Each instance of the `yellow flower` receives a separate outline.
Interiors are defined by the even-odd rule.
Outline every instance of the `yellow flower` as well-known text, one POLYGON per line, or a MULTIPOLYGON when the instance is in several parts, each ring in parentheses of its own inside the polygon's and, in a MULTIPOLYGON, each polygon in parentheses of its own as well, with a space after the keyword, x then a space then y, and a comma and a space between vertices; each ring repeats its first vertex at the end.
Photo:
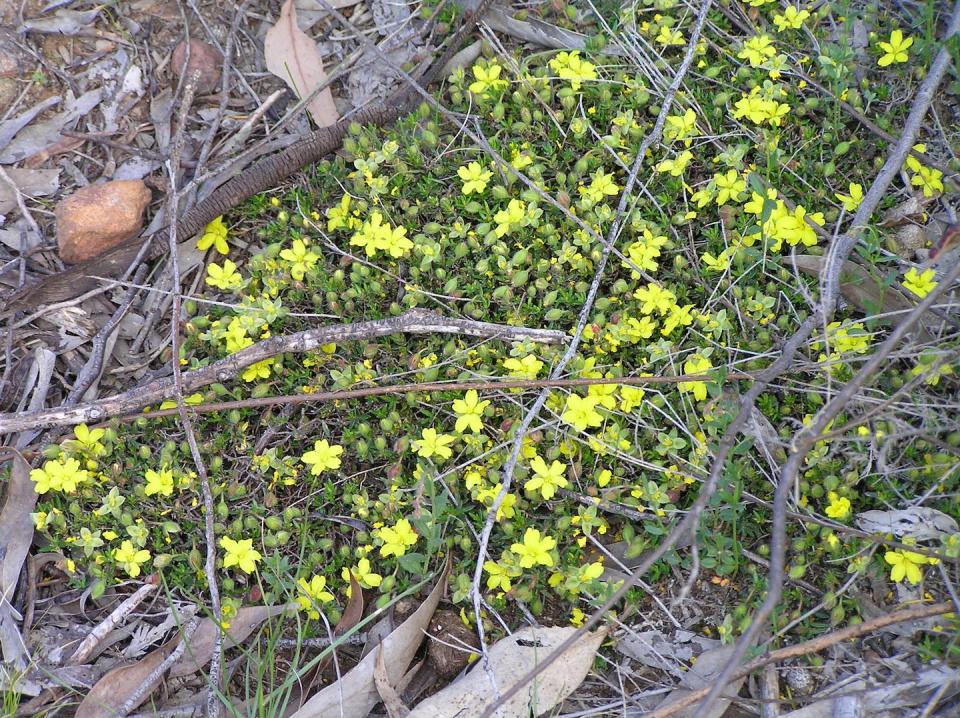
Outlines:
POLYGON ((113 550, 113 558, 120 567, 132 578, 139 576, 141 572, 140 565, 150 559, 150 552, 144 549, 136 550, 130 540, 124 540, 120 547, 113 550))
POLYGON ((30 478, 36 484, 35 489, 38 494, 44 494, 51 490, 72 494, 76 491, 78 485, 85 482, 89 479, 89 474, 86 469, 81 469, 80 464, 76 459, 69 458, 56 461, 46 461, 42 469, 33 469, 30 473, 30 478))
POLYGON ((524 534, 523 543, 513 543, 510 550, 518 556, 520 568, 530 568, 536 565, 553 566, 555 561, 550 553, 556 546, 556 540, 547 535, 542 536, 538 530, 529 527, 524 534))
POLYGON ((495 62, 491 62, 485 65, 478 63, 473 66, 472 70, 475 80, 468 88, 470 92, 480 96, 485 96, 488 90, 496 92, 507 86, 507 81, 499 79, 502 70, 501 66, 495 62))
POLYGON ((840 201, 844 209, 848 212, 855 212, 863 200, 864 195, 862 185, 857 183, 850 183, 848 186, 849 195, 845 195, 840 193, 835 193, 835 197, 840 201))
MULTIPOLYGON (((691 356, 684 364, 684 373, 690 375, 697 375, 702 374, 712 368, 712 364, 709 359, 698 353, 691 356)), ((703 381, 691 381, 687 382, 679 382, 678 387, 681 392, 693 392, 695 400, 702 401, 706 399, 707 395, 706 383, 703 381)))
POLYGON ((530 465, 534 473, 534 477, 527 481, 524 486, 525 490, 533 492, 539 490, 543 499, 548 500, 555 495, 557 488, 563 488, 567 486, 568 482, 564 475, 567 468, 560 462, 555 460, 549 467, 541 456, 535 456, 530 465))
POLYGON ((571 393, 567 398, 565 407, 561 417, 563 421, 574 426, 580 431, 584 431, 590 427, 599 427, 603 422, 603 416, 594 410, 600 400, 596 397, 591 396, 583 397, 571 393))
POLYGON ((937 283, 934 278, 935 276, 935 270, 931 269, 918 273, 916 269, 911 268, 905 275, 903 283, 903 287, 921 299, 936 287, 937 283))
POLYGON ((657 43, 665 47, 684 45, 686 42, 682 33, 678 30, 670 28, 664 25, 660 29, 655 39, 657 43))
POLYGON ((144 493, 148 496, 155 494, 159 494, 163 496, 168 496, 172 495, 174 487, 173 474, 171 470, 167 468, 163 468, 158 472, 151 470, 146 470, 145 475, 146 483, 144 493))
POLYGON ((480 401, 476 390, 468 390, 462 400, 454 400, 453 409, 458 416, 455 427, 456 431, 462 433, 467 429, 477 433, 482 432, 482 417, 484 409, 492 402, 488 400, 480 401))
POLYGON ((691 135, 696 128, 696 112, 692 109, 687 109, 683 115, 675 115, 667 116, 664 131, 664 136, 669 140, 685 140, 685 144, 689 146, 690 142, 687 138, 691 135))
POLYGON ((909 57, 909 49, 914 42, 914 38, 907 36, 905 38, 901 30, 897 29, 892 31, 888 42, 882 41, 878 42, 878 47, 884 52, 878 60, 879 67, 885 67, 895 63, 903 63, 908 61, 909 57))
POLYGON ((841 521, 845 519, 851 514, 852 510, 851 502, 847 497, 843 497, 831 490, 828 494, 829 503, 825 510, 827 516, 841 521))
MULTIPOLYGON (((363 558, 359 560, 357 565, 351 569, 343 568, 341 574, 343 579, 349 582, 351 573, 361 587, 368 589, 377 587, 381 585, 383 579, 381 575, 372 572, 370 563, 368 559, 363 558)), ((348 598, 350 595, 349 586, 347 592, 348 598)))
POLYGON ((197 248, 202 251, 206 250, 213 245, 218 253, 225 255, 229 253, 229 246, 226 240, 228 230, 223 221, 223 217, 219 216, 207 224, 201 237, 197 243, 197 248))
POLYGON ((637 407, 641 405, 645 395, 645 390, 639 387, 631 386, 623 386, 619 388, 620 398, 620 410, 626 413, 631 413, 637 407))
POLYGON ((472 162, 467 165, 459 167, 457 173, 463 182, 462 192, 465 196, 474 193, 482 194, 493 174, 490 170, 484 170, 478 162, 472 162))
POLYGON ((770 37, 764 34, 755 36, 744 42, 742 50, 738 53, 737 57, 741 59, 746 59, 753 67, 757 67, 761 65, 768 59, 776 55, 776 49, 773 45, 770 37))
POLYGON ((302 281, 306 272, 312 268, 321 257, 309 249, 304 241, 300 239, 294 239, 292 243, 292 248, 285 249, 280 252, 280 257, 285 260, 291 263, 290 273, 293 279, 297 281, 302 281))
POLYGON ((548 62, 550 68, 554 70, 561 79, 570 80, 572 90, 577 91, 581 88, 581 81, 598 79, 594 64, 580 57, 579 51, 565 52, 559 53, 548 62))
POLYGON ((739 202, 746 188, 746 182, 735 169, 730 169, 724 174, 714 174, 713 179, 718 192, 716 199, 717 206, 720 206, 729 201, 739 202))
POLYGON ((80 424, 74 428, 75 439, 68 440, 64 445, 71 450, 78 450, 95 457, 100 456, 106 452, 106 448, 101 442, 106 432, 101 428, 90 430, 86 424, 80 424))
POLYGON ((939 192, 943 192, 944 188, 942 181, 943 173, 937 169, 924 166, 920 166, 915 174, 911 177, 911 185, 920 187, 925 197, 932 197, 939 192))
POLYGON ((494 216, 494 220, 497 224, 495 231, 496 236, 500 238, 513 231, 523 226, 527 218, 527 210, 526 203, 521 200, 511 199, 506 209, 498 211, 494 216))
POLYGON ((654 283, 648 283, 645 288, 639 288, 635 291, 633 297, 642 302, 640 310, 643 314, 648 315, 656 311, 662 315, 666 315, 674 305, 676 298, 673 292, 668 289, 665 289, 654 283))
POLYGON ((773 20, 778 32, 782 32, 788 29, 800 29, 805 21, 810 15, 809 11, 795 6, 789 5, 785 10, 783 14, 775 14, 773 20))
POLYGON ((237 266, 230 259, 225 259, 222 267, 214 263, 210 263, 207 268, 207 275, 205 279, 206 284, 219 288, 225 291, 229 291, 240 287, 243 283, 242 277, 237 271, 237 266))
POLYGON ((657 164, 655 168, 657 172, 666 172, 675 177, 682 175, 687 165, 693 157, 691 151, 685 150, 674 159, 666 159, 657 164))
POLYGON ((272 357, 255 363, 244 369, 241 375, 242 380, 246 382, 251 382, 260 379, 268 379, 271 375, 271 366, 275 363, 276 359, 272 357))
POLYGON ((246 573, 251 573, 256 570, 256 564, 261 560, 262 555, 252 547, 252 539, 244 539, 237 541, 227 537, 222 537, 218 543, 225 551, 225 555, 223 563, 223 568, 228 568, 235 565, 242 571, 246 573))
POLYGON ((544 365, 544 363, 533 355, 527 355, 521 359, 509 358, 504 361, 504 368, 510 372, 511 377, 522 379, 535 379, 538 375, 544 365))
POLYGON ((522 574, 521 570, 509 560, 512 557, 505 551, 500 562, 486 561, 483 566, 484 570, 488 573, 486 584, 489 589, 500 589, 505 592, 509 592, 512 588, 511 579, 518 577, 522 574))
POLYGON ((905 577, 910 584, 917 585, 921 580, 923 575, 920 566, 930 563, 935 565, 939 559, 931 558, 921 554, 905 550, 885 552, 885 561, 892 566, 891 571, 891 581, 901 582, 905 577))
POLYGON ((313 450, 307 452, 300 458, 304 463, 310 465, 312 475, 318 475, 329 469, 338 469, 341 465, 341 461, 340 457, 344 450, 342 446, 338 445, 330 445, 327 440, 316 440, 314 446, 313 450))
POLYGON ((316 620, 320 615, 316 607, 320 604, 331 602, 334 598, 333 594, 326 590, 326 579, 324 576, 314 575, 309 583, 302 577, 297 582, 299 593, 297 597, 297 601, 300 609, 306 611, 309 618, 316 620))
POLYGON ((590 186, 580 186, 578 189, 579 194, 593 204, 601 202, 605 196, 614 196, 620 191, 620 187, 613 181, 613 175, 605 173, 601 167, 593 174, 590 186))
POLYGON ((450 435, 440 434, 433 428, 422 429, 421 439, 413 442, 414 449, 418 455, 424 458, 430 458, 434 456, 442 458, 448 458, 452 456, 452 450, 447 446, 454 441, 455 437, 450 435))
POLYGON ((408 548, 416 544, 419 537, 412 527, 407 519, 401 519, 392 527, 386 527, 374 530, 373 534, 384 543, 380 548, 380 556, 387 557, 394 555, 399 557, 405 554, 408 548))

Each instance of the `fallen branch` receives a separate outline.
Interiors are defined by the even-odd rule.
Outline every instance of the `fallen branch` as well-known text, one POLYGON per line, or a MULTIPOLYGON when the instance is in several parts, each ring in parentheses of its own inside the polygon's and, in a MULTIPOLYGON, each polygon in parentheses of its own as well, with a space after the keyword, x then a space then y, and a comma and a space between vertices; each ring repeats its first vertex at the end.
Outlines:
MULTIPOLYGON (((393 318, 317 328, 288 335, 280 335, 263 340, 207 366, 182 374, 182 391, 187 394, 216 382, 225 382, 235 378, 247 367, 282 353, 301 353, 319 350, 322 345, 347 341, 364 340, 396 334, 456 334, 490 339, 495 338, 511 341, 535 341, 543 343, 559 343, 567 339, 563 331, 517 327, 470 320, 444 317, 429 310, 415 309, 393 318)), ((0 435, 29 429, 90 423, 133 412, 173 396, 175 380, 167 377, 117 395, 74 407, 67 407, 29 413, 0 415, 0 435)))
MULTIPOLYGON (((772 651, 749 662, 731 674, 729 680, 738 680, 769 664, 819 652, 844 641, 868 634, 894 624, 945 614, 954 610, 952 602, 942 602, 935 604, 918 606, 901 610, 797 644, 772 651)), ((713 686, 712 684, 692 691, 679 700, 649 714, 647 718, 667 718, 696 703, 707 695, 713 686)))

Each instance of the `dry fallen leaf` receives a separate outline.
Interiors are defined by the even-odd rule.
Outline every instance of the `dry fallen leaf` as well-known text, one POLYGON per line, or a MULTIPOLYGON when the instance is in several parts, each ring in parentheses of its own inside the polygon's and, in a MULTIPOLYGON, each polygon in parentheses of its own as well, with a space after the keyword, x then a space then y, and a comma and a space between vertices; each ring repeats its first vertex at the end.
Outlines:
POLYGON ((391 685, 398 685, 424 638, 426 629, 445 589, 450 570, 448 566, 429 595, 412 615, 383 640, 379 649, 372 651, 336 683, 325 688, 306 702, 300 710, 293 714, 293 718, 325 718, 329 716, 339 716, 343 718, 365 718, 381 699, 375 683, 376 662, 382 653, 387 679, 391 685))
MULTIPOLYGON (((482 659, 462 678, 417 705, 410 714, 410 718, 449 718, 478 715, 493 703, 496 693, 503 693, 577 631, 575 627, 527 627, 495 643, 489 650, 489 671, 481 663, 482 659), (493 672, 497 691, 491 686, 489 672, 493 672)), ((501 706, 501 715, 512 716, 543 715, 559 704, 582 683, 592 665, 597 651, 607 631, 602 630, 588 634, 546 667, 526 689, 520 691, 501 706)))
MULTIPOLYGON (((692 691, 697 690, 711 683, 724 669, 729 662, 730 656, 734 649, 733 645, 707 651, 701 655, 690 669, 683 676, 680 680, 680 687, 672 691, 657 708, 663 708, 683 698, 692 691)), ((708 713, 702 714, 703 718, 720 718, 730 706, 730 700, 723 698, 716 701, 708 713)), ((742 678, 729 684, 723 692, 723 696, 732 697, 736 696, 746 678, 742 678)), ((674 714, 683 718, 689 718, 695 715, 701 716, 698 705, 693 705, 674 714)))
MULTIPOLYGON (((865 268, 849 260, 844 262, 841 270, 839 288, 843 297, 866 316, 885 315, 877 317, 878 321, 895 325, 907 316, 914 304, 894 287, 885 284, 882 278, 873 275, 865 268)), ((793 261, 799 270, 806 274, 819 277, 825 268, 827 257, 812 255, 797 255, 787 260, 787 267, 793 261)))
POLYGON ((954 518, 936 509, 929 507, 916 506, 905 510, 872 510, 856 514, 855 521, 860 530, 876 534, 892 534, 901 539, 908 537, 917 541, 938 540, 946 537, 958 531, 958 523, 954 518))
MULTIPOLYGON (((216 625, 212 619, 207 618, 200 623, 182 657, 171 667, 170 677, 186 676, 206 667, 211 658, 217 633, 216 625)), ((241 607, 235 616, 230 619, 230 625, 227 630, 224 642, 224 649, 238 645, 244 640, 262 623, 269 618, 274 617, 288 610, 295 610, 294 604, 275 606, 253 606, 241 607)))
MULTIPOLYGON (((327 80, 321 56, 315 42, 297 26, 296 11, 292 0, 287 0, 282 7, 277 23, 267 31, 264 43, 264 51, 267 68, 270 72, 285 81, 300 99, 309 96, 315 88, 327 80)), ((330 89, 326 87, 306 106, 317 126, 324 127, 335 124, 339 118, 330 89)))
MULTIPOLYGON (((75 713, 75 718, 114 718, 127 699, 134 695, 160 665, 175 649, 180 639, 176 637, 160 648, 152 652, 137 662, 120 666, 111 670, 99 680, 87 694, 75 713)), ((156 676, 144 692, 139 705, 148 698, 150 694, 161 682, 163 676, 156 676)))
MULTIPOLYGON (((60 187, 59 176, 61 169, 30 169, 9 167, 4 170, 20 193, 26 197, 52 196, 60 187)), ((16 197, 13 190, 7 182, 0 180, 0 215, 9 212, 18 206, 16 197)))

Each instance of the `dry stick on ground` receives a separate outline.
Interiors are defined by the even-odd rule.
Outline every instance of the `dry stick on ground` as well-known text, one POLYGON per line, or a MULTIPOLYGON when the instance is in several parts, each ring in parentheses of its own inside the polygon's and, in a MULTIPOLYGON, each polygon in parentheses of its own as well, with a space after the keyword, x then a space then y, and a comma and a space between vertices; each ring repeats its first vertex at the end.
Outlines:
MULTIPOLYGON (((685 518, 679 523, 635 570, 633 574, 582 626, 581 631, 587 631, 601 621, 607 611, 613 609, 650 567, 673 547, 679 538, 695 528, 703 511, 719 484, 727 457, 735 444, 737 436, 746 424, 757 399, 764 389, 790 367, 794 355, 807 340, 816 326, 826 323, 825 317, 831 317, 836 303, 840 268, 880 200, 908 154, 936 87, 943 78, 950 60, 945 49, 941 49, 917 97, 900 139, 854 217, 848 234, 840 237, 835 244, 838 250, 830 255, 839 260, 824 279, 823 298, 816 311, 807 318, 783 346, 781 354, 761 375, 744 396, 737 414, 728 426, 715 454, 709 475, 685 518)), ((540 664, 524 676, 501 700, 508 698, 532 680, 581 637, 578 632, 559 646, 540 664)), ((959 13, 955 11, 947 37, 955 33, 959 13)), ((716 682, 718 695, 729 675, 716 682)), ((498 704, 494 704, 481 717, 490 717, 498 704)), ((739 659, 729 664, 731 671, 739 659)))
MULTIPOLYGON (((400 333, 417 334, 456 334, 486 338, 498 338, 507 341, 533 341, 558 344, 566 339, 566 334, 560 331, 517 327, 463 319, 447 318, 428 310, 415 309, 393 318, 317 328, 289 335, 280 335, 261 341, 207 366, 181 374, 182 390, 188 393, 213 383, 228 381, 237 377, 246 367, 285 352, 300 353, 318 350, 322 345, 355 340, 366 340, 400 333)), ((71 408, 61 408, 32 413, 0 415, 0 435, 31 428, 59 426, 99 421, 115 415, 125 414, 171 397, 176 381, 170 377, 157 380, 115 396, 71 408)))
MULTIPOLYGON (((936 604, 922 605, 895 611, 883 616, 858 624, 794 645, 772 651, 747 663, 732 674, 729 680, 737 680, 768 664, 819 652, 839 643, 874 632, 891 625, 945 614, 954 610, 951 602, 942 602, 936 604)), ((704 698, 712 686, 708 686, 693 691, 676 702, 648 714, 647 718, 668 718, 704 698)))
MULTIPOLYGON (((767 596, 752 618, 751 622, 737 642, 726 666, 720 674, 699 710, 704 713, 719 698, 736 666, 742 659, 781 598, 785 574, 787 517, 786 504, 804 459, 828 424, 854 396, 859 388, 878 370, 890 352, 960 272, 959 264, 891 333, 878 350, 836 397, 817 413, 810 425, 801 430, 794 440, 788 460, 782 468, 775 492, 770 543, 770 567, 767 596)), ((811 318, 815 318, 818 326, 824 326, 832 318, 839 292, 839 279, 842 266, 858 240, 860 234, 908 155, 938 87, 952 61, 945 43, 960 30, 960 0, 957 0, 942 46, 915 98, 899 141, 875 179, 851 222, 851 229, 829 246, 824 274, 821 278, 821 297, 811 318)))
MULTIPOLYGON (((625 209, 638 178, 647 150, 659 141, 666 119, 695 55, 696 49, 712 0, 703 0, 694 24, 683 60, 676 72, 666 92, 654 126, 641 142, 617 206, 615 217, 604 241, 594 277, 591 283, 570 344, 552 373, 551 379, 556 379, 575 354, 600 288, 608 258, 625 220, 625 209)), ((488 658, 483 641, 481 605, 481 580, 486 551, 498 512, 511 486, 513 476, 525 435, 530 425, 546 402, 550 392, 548 388, 541 392, 520 423, 510 454, 501 472, 501 489, 490 508, 481 534, 471 590, 475 617, 486 663, 488 658)), ((496 701, 484 711, 482 718, 494 715, 503 703, 521 690, 577 640, 582 640, 582 634, 589 628, 585 626, 555 650, 541 663, 498 697, 496 701)), ((641 576, 635 575, 629 585, 639 580, 641 576)), ((592 625, 600 619, 596 615, 591 618, 592 625)))

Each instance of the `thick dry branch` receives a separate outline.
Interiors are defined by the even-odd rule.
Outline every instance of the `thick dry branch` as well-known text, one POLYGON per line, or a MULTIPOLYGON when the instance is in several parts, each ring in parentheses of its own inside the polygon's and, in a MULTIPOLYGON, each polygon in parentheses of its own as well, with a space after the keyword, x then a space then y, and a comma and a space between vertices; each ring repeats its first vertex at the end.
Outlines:
MULTIPOLYGON (((415 309, 394 318, 317 328, 289 335, 280 335, 266 339, 202 368, 182 374, 182 392, 188 393, 217 382, 225 382, 235 378, 247 367, 283 353, 303 353, 318 350, 323 344, 370 339, 396 334, 453 334, 510 341, 535 341, 543 343, 561 343, 567 338, 563 331, 517 327, 455 318, 447 318, 429 310, 415 309)), ((123 393, 71 408, 64 407, 32 413, 0 415, 0 435, 36 428, 44 428, 94 422, 140 410, 146 406, 171 398, 175 388, 174 378, 167 377, 123 393)))

